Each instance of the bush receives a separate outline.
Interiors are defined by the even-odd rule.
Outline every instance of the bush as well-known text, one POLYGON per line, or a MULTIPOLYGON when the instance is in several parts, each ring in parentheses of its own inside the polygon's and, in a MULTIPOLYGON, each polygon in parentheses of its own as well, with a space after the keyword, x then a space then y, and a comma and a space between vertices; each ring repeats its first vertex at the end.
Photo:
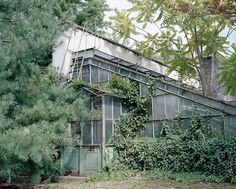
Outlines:
POLYGON ((226 138, 216 137, 208 138, 200 140, 187 140, 181 136, 174 136, 176 137, 168 138, 148 139, 146 138, 130 140, 127 144, 127 149, 118 155, 119 161, 126 165, 127 167, 142 170, 149 170, 160 169, 167 170, 175 172, 197 172, 209 175, 222 176, 225 181, 230 181, 236 174, 236 137, 224 137, 226 138))

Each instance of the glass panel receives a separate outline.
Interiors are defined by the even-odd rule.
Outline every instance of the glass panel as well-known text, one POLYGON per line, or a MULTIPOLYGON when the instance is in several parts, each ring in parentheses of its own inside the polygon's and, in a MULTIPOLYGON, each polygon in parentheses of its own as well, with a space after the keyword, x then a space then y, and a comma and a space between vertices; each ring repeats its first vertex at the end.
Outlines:
POLYGON ((167 90, 176 94, 177 94, 179 89, 173 86, 169 85, 168 84, 166 90, 167 90))
POLYGON ((101 98, 99 98, 97 97, 93 99, 93 109, 96 110, 101 110, 102 106, 102 103, 101 98))
POLYGON ((153 124, 154 123, 150 122, 146 124, 145 132, 145 136, 148 137, 154 138, 153 137, 153 124))
POLYGON ((82 144, 91 144, 91 122, 87 122, 83 128, 83 135, 82 144))
POLYGON ((148 83, 148 80, 146 76, 141 76, 141 81, 146 82, 144 83, 148 83))
POLYGON ((83 66, 82 71, 82 79, 83 81, 90 82, 90 75, 89 66, 83 66))
POLYGON ((166 113, 169 119, 170 118, 174 118, 178 113, 178 97, 177 97, 173 95, 167 95, 165 96, 166 108, 166 113))
POLYGON ((141 96, 145 96, 149 94, 149 92, 148 85, 147 85, 140 83, 140 92, 141 96))
POLYGON ((236 133, 236 117, 234 116, 227 116, 223 119, 225 119, 225 133, 232 135, 235 135, 236 133))
POLYGON ((134 79, 136 78, 137 74, 132 72, 131 73, 130 77, 134 79))
POLYGON ((152 99, 151 99, 147 100, 147 101, 146 105, 149 117, 152 119, 152 99))
POLYGON ((105 138, 106 144, 110 138, 110 137, 112 134, 112 120, 106 120, 105 123, 105 138))
POLYGON ((100 65, 100 62, 97 60, 92 59, 92 64, 96 65, 100 65))
POLYGON ((214 117, 210 118, 210 125, 212 129, 214 134, 218 134, 220 135, 224 129, 224 120, 220 117, 214 117))
POLYGON ((109 64, 101 62, 101 67, 105 68, 109 68, 109 64))
POLYGON ((221 113, 221 112, 217 110, 209 108, 206 107, 205 110, 207 108, 209 112, 209 115, 219 115, 220 117, 221 113))
POLYGON ((94 121, 93 130, 93 144, 101 144, 102 134, 102 122, 100 121, 94 121))
POLYGON ((113 105, 114 119, 118 119, 119 118, 121 113, 120 100, 118 98, 114 98, 113 96, 113 105))
POLYGON ((129 71, 123 69, 122 68, 120 73, 125 76, 128 76, 129 75, 129 71))
POLYGON ((161 125, 160 122, 155 122, 154 125, 154 136, 155 138, 160 136, 161 129, 161 125))
POLYGON ((127 113, 128 109, 128 107, 126 106, 127 105, 122 102, 122 114, 123 114, 127 113))
POLYGON ((188 119, 183 119, 182 123, 183 127, 183 129, 189 129, 190 125, 190 120, 188 119))
POLYGON ((105 118, 108 119, 113 119, 112 114, 112 97, 108 96, 106 96, 105 99, 105 118))
POLYGON ((165 117, 165 113, 164 108, 165 110, 164 103, 164 96, 155 96, 157 97, 153 97, 153 110, 154 120, 164 119, 163 118, 165 117))
POLYGON ((74 134, 80 135, 81 133, 81 128, 79 124, 79 123, 74 122, 72 123, 71 124, 71 132, 72 136, 74 134))
POLYGON ((159 95, 168 94, 160 90, 156 89, 155 91, 155 95, 159 95))
POLYGON ((95 83, 99 82, 98 77, 98 68, 92 66, 91 73, 92 71, 91 75, 91 79, 92 81, 90 82, 95 83))
POLYGON ((99 69, 100 73, 100 80, 99 81, 101 82, 108 81, 108 74, 109 72, 105 70, 101 69, 99 69))
POLYGON ((109 82, 112 78, 112 72, 107 72, 108 74, 108 80, 109 82))
POLYGON ((192 102, 188 100, 181 98, 180 99, 180 108, 179 106, 180 110, 179 110, 182 115, 188 117, 192 115, 192 102))
POLYGON ((110 69, 115 72, 117 72, 115 73, 119 72, 119 68, 115 66, 110 66, 110 69))

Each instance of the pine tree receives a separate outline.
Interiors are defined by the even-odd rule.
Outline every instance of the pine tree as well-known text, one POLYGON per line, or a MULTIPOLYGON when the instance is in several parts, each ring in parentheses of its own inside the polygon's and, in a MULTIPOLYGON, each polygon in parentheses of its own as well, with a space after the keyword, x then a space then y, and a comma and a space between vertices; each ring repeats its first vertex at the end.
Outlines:
POLYGON ((83 98, 80 93, 58 76, 49 65, 51 61, 50 55, 52 51, 56 38, 65 30, 73 24, 74 17, 73 12, 64 0, 34 0, 30 1, 26 0, 14 0, 10 1, 6 0, 1 0, 0 5, 0 91, 0 178, 6 179, 10 184, 14 177, 20 174, 26 174, 31 176, 36 174, 47 177, 56 173, 59 169, 58 162, 59 147, 72 144, 72 139, 68 129, 68 123, 71 121, 82 121, 88 113, 83 98))

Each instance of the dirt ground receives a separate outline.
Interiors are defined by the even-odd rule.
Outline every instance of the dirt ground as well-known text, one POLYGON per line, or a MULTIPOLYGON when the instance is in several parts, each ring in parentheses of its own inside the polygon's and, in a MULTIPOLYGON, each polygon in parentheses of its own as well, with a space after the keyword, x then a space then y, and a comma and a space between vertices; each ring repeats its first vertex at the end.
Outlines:
POLYGON ((227 184, 207 183, 185 183, 169 180, 159 180, 153 181, 142 179, 136 179, 132 178, 132 179, 120 181, 98 182, 86 183, 79 181, 68 181, 56 184, 52 184, 45 186, 39 187, 37 188, 58 189, 206 189, 236 189, 236 185, 227 184))

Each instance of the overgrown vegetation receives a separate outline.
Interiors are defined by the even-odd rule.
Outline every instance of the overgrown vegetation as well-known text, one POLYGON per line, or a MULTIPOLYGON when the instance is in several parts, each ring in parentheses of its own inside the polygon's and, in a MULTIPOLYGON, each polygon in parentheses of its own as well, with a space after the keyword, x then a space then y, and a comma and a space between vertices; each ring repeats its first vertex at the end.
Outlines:
POLYGON ((128 170, 136 170, 140 172, 147 171, 151 172, 157 170, 163 172, 167 172, 171 178, 171 173, 181 175, 188 175, 189 172, 193 177, 197 174, 197 178, 203 178, 203 175, 210 179, 213 178, 217 181, 235 182, 236 168, 236 146, 235 148, 236 137, 228 136, 224 135, 223 128, 221 135, 217 135, 212 132, 212 126, 207 117, 202 117, 195 112, 196 107, 193 107, 192 115, 190 119, 188 128, 185 127, 181 117, 173 120, 168 119, 161 121, 161 133, 159 138, 145 138, 143 134, 148 117, 147 104, 149 97, 140 97, 139 93, 134 83, 129 80, 113 74, 113 79, 109 85, 110 89, 117 93, 126 97, 124 100, 129 108, 127 114, 122 115, 120 119, 115 124, 115 130, 111 142, 114 146, 116 155, 112 161, 105 169, 108 175, 113 175, 113 171, 128 170))
POLYGON ((48 1, 42 0, 35 0, 33 1, 24 0, 20 1, 0 1, 0 78, 1 82, 0 89, 0 177, 1 181, 11 183, 17 175, 29 176, 33 179, 40 181, 41 178, 45 179, 49 179, 61 170, 58 160, 59 156, 59 149, 64 146, 72 144, 72 139, 68 127, 69 121, 83 121, 87 114, 86 103, 82 95, 75 90, 67 81, 56 74, 54 70, 50 67, 52 49, 58 36, 69 27, 73 25, 73 21, 74 15, 69 5, 63 0, 52 0, 48 1))
MULTIPOLYGON (((145 39, 135 45, 131 44, 132 48, 136 48, 136 50, 147 56, 156 58, 169 66, 169 73, 177 68, 179 76, 183 79, 190 78, 197 78, 202 88, 202 94, 207 95, 214 96, 215 91, 210 87, 207 78, 207 64, 206 57, 211 60, 210 64, 213 64, 215 61, 228 59, 229 55, 235 54, 235 51, 231 52, 230 50, 232 46, 228 39, 235 30, 235 18, 234 10, 235 4, 227 0, 220 1, 218 0, 200 0, 202 1, 188 0, 128 0, 133 7, 120 11, 116 10, 116 16, 112 17, 112 22, 114 29, 113 35, 118 39, 128 43, 130 36, 140 35, 145 39), (151 25, 155 28, 148 32, 151 25)), ((227 78, 226 74, 222 79, 227 88, 226 92, 235 94, 234 85, 230 84, 234 79, 227 78)), ((227 70, 229 65, 232 70, 236 66, 231 61, 225 61, 228 63, 221 65, 227 70)), ((217 77, 212 80, 218 81, 217 77)), ((231 72, 231 76, 235 72, 231 72)))

